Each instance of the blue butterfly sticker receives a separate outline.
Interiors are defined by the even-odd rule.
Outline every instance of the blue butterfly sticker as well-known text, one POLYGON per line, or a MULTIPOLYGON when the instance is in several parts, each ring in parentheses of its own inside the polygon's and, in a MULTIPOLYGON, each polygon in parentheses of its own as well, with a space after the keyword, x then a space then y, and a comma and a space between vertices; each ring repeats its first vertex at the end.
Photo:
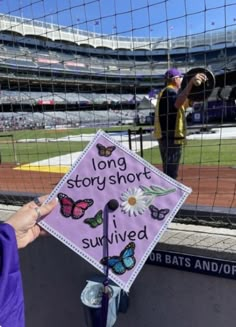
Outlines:
POLYGON ((134 256, 135 243, 134 242, 130 242, 121 252, 119 256, 113 256, 105 257, 100 260, 100 263, 111 268, 114 273, 118 275, 123 275, 126 271, 126 270, 130 270, 135 266, 136 262, 136 260, 134 256))
POLYGON ((160 221, 164 219, 169 212, 170 210, 166 208, 167 209, 159 209, 153 205, 151 205, 150 204, 149 209, 151 213, 151 216, 152 218, 160 221))

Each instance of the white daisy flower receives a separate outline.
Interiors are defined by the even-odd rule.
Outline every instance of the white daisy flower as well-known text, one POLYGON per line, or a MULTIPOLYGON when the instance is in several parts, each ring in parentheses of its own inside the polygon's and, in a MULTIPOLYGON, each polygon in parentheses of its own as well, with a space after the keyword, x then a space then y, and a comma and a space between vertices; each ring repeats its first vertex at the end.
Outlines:
POLYGON ((128 188, 128 190, 124 192, 121 196, 121 202, 122 200, 121 206, 122 210, 126 213, 127 213, 131 216, 137 216, 138 214, 142 214, 146 209, 147 208, 146 203, 146 198, 143 193, 143 191, 139 188, 128 188))

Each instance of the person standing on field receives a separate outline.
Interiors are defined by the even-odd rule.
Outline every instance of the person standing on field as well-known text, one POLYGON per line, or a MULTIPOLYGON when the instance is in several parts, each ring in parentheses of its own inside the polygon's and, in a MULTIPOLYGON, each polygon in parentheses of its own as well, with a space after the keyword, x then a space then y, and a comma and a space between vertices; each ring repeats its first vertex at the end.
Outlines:
POLYGON ((172 68, 166 71, 165 76, 166 85, 164 89, 162 89, 158 96, 155 113, 154 126, 154 135, 157 139, 159 144, 159 148, 163 166, 163 172, 174 179, 177 179, 180 160, 182 152, 182 147, 186 141, 186 125, 185 110, 189 105, 188 95, 191 91, 193 85, 200 84, 206 81, 207 78, 205 74, 199 73, 192 77, 183 90, 181 90, 181 84, 183 79, 183 75, 177 68, 172 68))

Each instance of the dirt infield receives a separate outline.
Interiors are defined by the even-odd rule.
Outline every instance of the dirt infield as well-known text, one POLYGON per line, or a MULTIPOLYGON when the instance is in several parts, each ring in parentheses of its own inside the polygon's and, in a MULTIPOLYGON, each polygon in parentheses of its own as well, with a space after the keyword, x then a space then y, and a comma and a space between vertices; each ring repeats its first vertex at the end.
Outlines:
POLYGON ((0 192, 2 193, 7 192, 25 193, 42 194, 46 194, 50 193, 60 180, 62 178, 63 174, 44 172, 31 171, 27 170, 13 169, 17 166, 5 164, 1 164, 0 167, 0 192))
POLYGON ((192 193, 187 199, 186 203, 201 206, 201 205, 215 207, 224 207, 231 208, 236 207, 236 169, 231 167, 219 167, 203 166, 199 167, 195 166, 182 166, 179 173, 179 181, 192 188, 192 193))
MULTIPOLYGON (((186 201, 187 204, 199 206, 227 207, 228 208, 236 207, 236 168, 225 167, 193 166, 189 166, 185 165, 180 167, 178 180, 187 186, 191 187, 193 191, 186 201)), ((3 193, 15 192, 22 193, 45 194, 50 193, 63 176, 63 174, 55 173, 29 171, 19 170, 15 170, 13 165, 2 164, 0 167, 0 192, 3 193)))

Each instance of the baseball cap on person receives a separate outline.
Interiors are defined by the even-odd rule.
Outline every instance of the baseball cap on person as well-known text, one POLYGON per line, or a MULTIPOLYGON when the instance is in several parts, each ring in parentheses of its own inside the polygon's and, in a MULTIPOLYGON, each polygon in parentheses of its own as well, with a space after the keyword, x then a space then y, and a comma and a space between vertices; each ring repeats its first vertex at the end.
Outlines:
POLYGON ((167 70, 165 74, 165 78, 168 79, 170 79, 174 77, 183 77, 183 75, 179 70, 175 68, 170 68, 172 69, 167 70))

